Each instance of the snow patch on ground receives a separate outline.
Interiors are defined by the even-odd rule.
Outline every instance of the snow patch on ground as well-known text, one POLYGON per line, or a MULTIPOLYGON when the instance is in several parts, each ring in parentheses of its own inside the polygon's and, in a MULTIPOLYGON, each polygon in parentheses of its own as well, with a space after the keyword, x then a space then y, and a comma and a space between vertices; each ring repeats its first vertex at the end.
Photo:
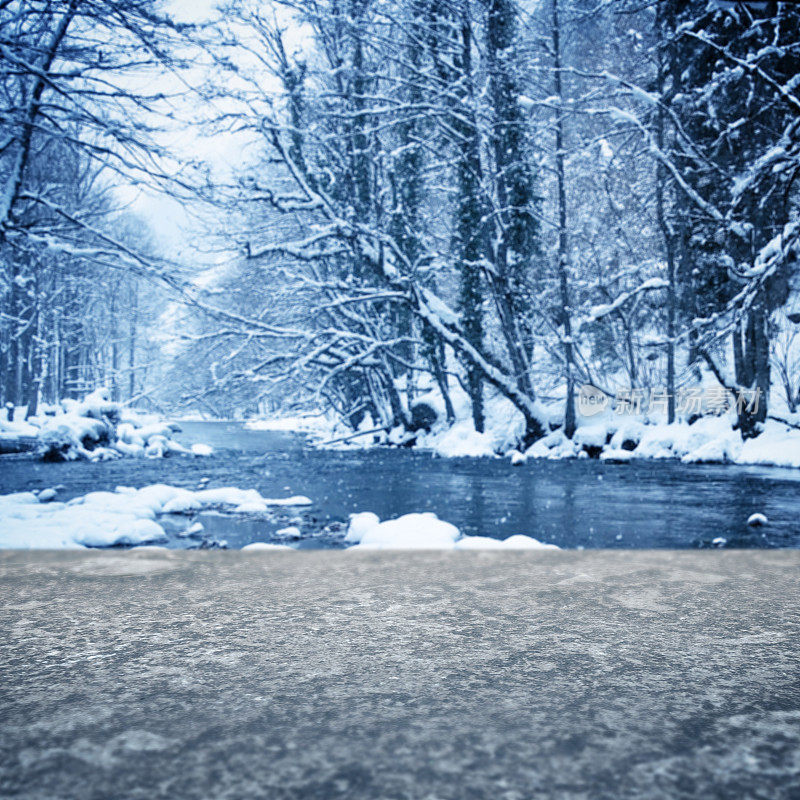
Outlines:
POLYGON ((792 429, 778 422, 768 421, 765 425, 764 430, 759 436, 744 442, 736 458, 736 463, 743 464, 780 466, 785 467, 800 468, 800 430, 792 429))
POLYGON ((293 416, 285 416, 268 419, 256 419, 247 421, 244 426, 251 430, 292 432, 317 434, 321 436, 328 436, 334 429, 334 424, 326 415, 297 415, 293 416))

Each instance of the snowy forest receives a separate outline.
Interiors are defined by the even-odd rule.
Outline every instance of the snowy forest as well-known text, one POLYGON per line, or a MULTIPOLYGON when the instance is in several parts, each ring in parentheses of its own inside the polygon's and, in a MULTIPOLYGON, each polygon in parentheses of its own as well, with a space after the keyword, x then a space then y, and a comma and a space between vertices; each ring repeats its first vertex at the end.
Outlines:
POLYGON ((141 0, 3 0, 0 4, 0 401, 22 419, 105 386, 111 400, 152 410, 230 418, 299 410, 327 412, 349 430, 378 430, 397 443, 416 430, 467 418, 480 434, 500 401, 513 410, 514 446, 523 451, 557 430, 570 440, 581 423, 580 387, 591 386, 619 404, 640 392, 663 402, 664 422, 692 416, 683 396, 700 386, 746 440, 758 436, 768 418, 793 423, 800 401, 800 276, 797 263, 800 156, 800 7, 794 3, 644 0, 233 0, 215 5, 141 0))
POLYGON ((0 0, 0 796, 20 800, 483 800, 800 799, 800 0, 0 0))

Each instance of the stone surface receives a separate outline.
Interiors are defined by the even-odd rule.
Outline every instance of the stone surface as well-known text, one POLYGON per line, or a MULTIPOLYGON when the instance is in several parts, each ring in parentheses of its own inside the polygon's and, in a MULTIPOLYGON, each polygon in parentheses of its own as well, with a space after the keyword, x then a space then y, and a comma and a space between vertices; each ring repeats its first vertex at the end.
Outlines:
POLYGON ((143 798, 318 798, 322 800, 395 798, 525 800, 529 798, 795 798, 800 796, 800 683, 798 551, 735 552, 309 553, 142 552, 0 554, 0 795, 4 798, 143 798))

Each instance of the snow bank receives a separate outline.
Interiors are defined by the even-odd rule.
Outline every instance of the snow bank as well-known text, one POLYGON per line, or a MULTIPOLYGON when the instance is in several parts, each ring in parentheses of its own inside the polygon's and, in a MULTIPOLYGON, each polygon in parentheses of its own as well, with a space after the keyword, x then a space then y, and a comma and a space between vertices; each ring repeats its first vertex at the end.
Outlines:
POLYGON ((382 522, 374 513, 365 512, 352 515, 345 541, 355 545, 350 549, 436 549, 474 550, 479 549, 560 549, 554 545, 544 544, 528 536, 516 535, 503 540, 479 536, 462 536, 458 528, 451 524, 438 519, 434 513, 413 513, 382 522))
MULTIPOLYGON (((121 486, 112 491, 96 491, 66 502, 55 501, 51 491, 17 493, 0 496, 0 548, 31 549, 51 549, 151 544, 166 541, 168 537, 158 518, 164 514, 201 511, 214 508, 236 513, 265 512, 270 506, 307 505, 311 503, 308 497, 264 498, 257 491, 228 487, 194 491, 164 484, 154 484, 138 489, 121 486)), ((367 512, 352 515, 345 540, 354 549, 434 549, 438 550, 513 549, 559 549, 554 545, 544 544, 528 536, 517 535, 501 540, 480 536, 462 536, 457 526, 438 519, 434 513, 413 513, 382 522, 376 514, 367 512)), ((285 544, 257 542, 242 548, 249 551, 293 548, 285 544)), ((285 528, 277 532, 286 538, 298 538, 301 532, 296 528, 285 528)), ((186 536, 202 531, 202 524, 195 523, 177 535, 186 536)))
POLYGON ((461 421, 437 437, 435 442, 431 442, 432 447, 439 456, 446 457, 491 457, 495 455, 494 442, 492 437, 487 433, 480 433, 474 430, 471 421, 461 421))
POLYGON ((47 460, 70 460, 83 459, 95 461, 109 460, 121 457, 137 457, 160 458, 173 454, 207 456, 214 451, 207 445, 195 444, 189 451, 172 438, 176 427, 154 416, 140 413, 109 400, 107 389, 101 388, 86 396, 82 401, 63 400, 60 407, 48 409, 43 414, 22 422, 0 420, 0 438, 8 440, 14 437, 32 437, 36 440, 38 453, 47 460))
MULTIPOLYGON (((540 406, 540 417, 548 422, 552 430, 526 450, 521 450, 525 427, 523 416, 508 399, 487 387, 484 397, 485 431, 479 434, 474 428, 469 395, 453 380, 449 388, 455 419, 448 424, 442 394, 431 379, 421 378, 407 413, 424 404, 427 416, 419 429, 411 432, 399 426, 388 433, 374 431, 377 425, 367 413, 358 430, 367 431, 372 435, 352 438, 353 430, 330 415, 261 420, 248 423, 249 427, 268 430, 311 430, 336 449, 362 449, 385 445, 413 446, 443 457, 507 457, 511 465, 520 467, 534 459, 598 458, 608 462, 627 462, 639 459, 672 459, 690 463, 729 463, 800 468, 800 430, 773 420, 767 420, 759 437, 744 441, 734 427, 737 418, 732 411, 718 416, 709 413, 690 424, 686 420, 668 424, 653 413, 620 413, 610 408, 587 417, 577 412, 578 427, 570 440, 559 427, 563 422, 564 399, 562 390, 557 387, 550 393, 548 404, 540 406)), ((698 388, 710 390, 719 388, 711 375, 698 388)), ((406 386, 400 378, 397 387, 403 397, 406 386)), ((793 416, 785 409, 782 414, 800 422, 800 414, 793 416)))
POLYGON ((0 435, 8 437, 19 436, 35 436, 38 432, 38 427, 23 419, 25 410, 23 406, 21 411, 15 408, 15 420, 9 421, 2 416, 4 412, 0 411, 0 435))
POLYGON ((794 429, 774 421, 767 421, 764 427, 764 431, 757 437, 744 442, 736 458, 736 463, 742 464, 765 465, 800 468, 800 430, 794 429))
MULTIPOLYGON (((438 423, 427 433, 417 435, 416 446, 430 450, 442 457, 493 457, 507 453, 516 448, 524 433, 524 419, 518 410, 504 397, 487 393, 485 405, 485 430, 482 434, 475 431, 471 415, 471 406, 468 396, 461 389, 455 388, 450 392, 457 420, 448 427, 442 408, 438 423)), ((432 400, 426 396, 426 401, 433 406, 432 400)))
POLYGON ((746 465, 765 465, 800 468, 800 430, 772 420, 766 422, 761 433, 753 439, 743 440, 739 432, 733 429, 735 417, 731 415, 701 417, 692 424, 682 421, 671 423, 652 423, 643 418, 617 417, 611 416, 578 428, 572 440, 567 440, 559 430, 537 442, 524 453, 525 459, 562 459, 592 455, 606 461, 620 462, 641 459, 673 459, 688 463, 726 463, 746 465))
POLYGON ((302 496, 283 498, 264 498, 256 490, 244 490, 232 487, 194 491, 163 484, 154 484, 137 490, 129 487, 119 487, 113 492, 93 492, 65 503, 52 501, 52 495, 46 490, 38 495, 28 492, 0 496, 0 548, 47 548, 106 547, 116 545, 137 545, 167 540, 167 535, 157 520, 158 515, 223 507, 233 513, 265 512, 270 506, 297 506, 311 504, 310 498, 302 496))
POLYGON ((456 420, 448 425, 443 398, 438 390, 427 386, 421 381, 407 414, 416 430, 410 431, 400 426, 388 431, 375 431, 381 425, 367 413, 355 431, 341 420, 337 420, 333 416, 295 417, 248 422, 248 427, 264 430, 292 430, 312 433, 318 440, 324 440, 326 447, 343 450, 372 448, 377 445, 407 446, 412 445, 444 457, 495 457, 505 453, 517 446, 524 432, 524 418, 507 398, 487 390, 485 401, 486 430, 482 434, 475 431, 472 419, 470 399, 460 386, 454 384, 449 388, 456 420))

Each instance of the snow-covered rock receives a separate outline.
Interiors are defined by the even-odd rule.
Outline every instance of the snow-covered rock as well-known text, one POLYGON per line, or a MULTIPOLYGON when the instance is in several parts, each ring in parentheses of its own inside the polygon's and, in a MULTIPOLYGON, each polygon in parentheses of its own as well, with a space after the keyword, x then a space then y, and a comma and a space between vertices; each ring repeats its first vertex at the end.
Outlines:
POLYGON ((345 542, 354 543, 359 543, 368 531, 380 524, 380 520, 378 516, 371 512, 361 512, 363 513, 351 514, 347 533, 345 537, 345 542))
POLYGON ((609 443, 609 447, 614 450, 633 450, 639 444, 646 429, 646 426, 643 421, 637 418, 626 418, 621 421, 613 434, 609 443))
POLYGON ((178 425, 165 422, 152 415, 141 413, 109 400, 108 389, 101 388, 87 395, 82 401, 64 400, 59 406, 42 408, 42 414, 23 422, 0 420, 0 439, 12 439, 16 437, 32 438, 41 457, 47 460, 68 461, 80 459, 96 461, 112 460, 121 457, 139 457, 160 458, 171 455, 211 455, 212 450, 208 445, 196 444, 190 451, 172 438, 178 425))
POLYGON ((186 513, 199 510, 203 508, 203 503, 193 492, 186 490, 181 490, 162 505, 162 513, 186 513))
POLYGON ((510 462, 512 466, 521 466, 525 464, 527 460, 527 456, 519 451, 514 449, 510 454, 510 462))
POLYGON ((599 456, 600 460, 608 461, 616 463, 626 462, 632 460, 634 456, 633 452, 629 450, 610 448, 603 451, 599 456))
POLYGON ((581 426, 575 432, 572 438, 575 443, 583 447, 601 448, 604 447, 609 436, 609 430, 607 425, 603 423, 597 423, 597 424, 581 426))
POLYGON ((258 542, 254 542, 243 547, 242 546, 242 551, 250 552, 282 550, 283 551, 295 551, 291 546, 276 543, 258 542))
POLYGON ((278 506, 306 506, 312 504, 312 500, 304 495, 295 495, 287 498, 274 498, 265 500, 267 505, 278 506))
POLYGON ((689 451, 683 455, 681 460, 685 463, 731 463, 736 461, 742 449, 742 442, 741 435, 732 429, 723 418, 711 417, 698 420, 694 425, 689 426, 690 432, 688 443, 689 451))
POLYGON ((178 536, 189 537, 195 536, 203 532, 205 525, 198 521, 189 526, 185 531, 179 532, 178 536))
POLYGON ((247 501, 237 505, 234 509, 234 513, 251 514, 262 514, 267 512, 268 508, 265 502, 257 501, 247 501))
POLYGON ((84 502, 64 504, 59 502, 41 503, 31 492, 0 496, 0 548, 45 548, 52 549, 107 546, 118 544, 133 545, 166 540, 166 535, 162 527, 154 521, 150 509, 135 503, 126 504, 108 501, 107 493, 95 493, 80 499, 84 502))
POLYGON ((450 549, 460 534, 459 529, 447 522, 439 520, 433 513, 414 513, 404 515, 398 518, 379 523, 365 530, 357 547, 373 549, 450 549))
POLYGON ((302 536, 302 532, 298 527, 294 526, 289 526, 284 528, 278 529, 275 533, 275 535, 280 537, 294 539, 300 539, 302 536))
MULTIPOLYGON (((159 515, 223 507, 235 513, 249 513, 256 510, 265 512, 270 506, 305 505, 312 501, 302 496, 270 499, 262 497, 256 490, 244 490, 233 487, 193 491, 164 484, 154 484, 137 490, 129 487, 119 487, 113 492, 102 491, 92 492, 64 503, 55 501, 43 502, 32 491, 0 496, 0 548, 50 548, 105 547, 115 545, 136 545, 167 540, 166 533, 158 521, 159 515)), ((184 533, 190 535, 202 531, 202 525, 195 524, 184 533)))
POLYGON ((646 427, 642 434, 639 444, 635 450, 636 456, 640 458, 659 459, 676 458, 675 450, 676 442, 685 437, 687 426, 683 423, 655 425, 646 427))
POLYGON ((504 549, 509 550, 537 549, 558 550, 556 545, 543 543, 531 537, 517 534, 503 540, 480 536, 472 536, 462 537, 454 543, 454 548, 460 550, 504 549))
POLYGON ((233 506, 239 508, 243 506, 297 506, 310 505, 312 501, 307 497, 298 495, 285 498, 263 498, 258 491, 251 489, 245 490, 234 487, 219 487, 221 488, 203 489, 189 493, 195 498, 201 502, 204 507, 211 506, 233 506))
POLYGON ((517 535, 501 540, 480 536, 462 536, 456 526, 438 519, 434 513, 414 513, 404 515, 398 518, 381 522, 376 514, 369 512, 351 515, 350 524, 345 541, 356 545, 351 549, 457 549, 461 550, 490 549, 558 549, 555 545, 544 544, 529 536, 517 535))
POLYGON ((559 450, 566 446, 570 446, 573 456, 575 451, 575 444, 568 440, 560 429, 546 435, 537 441, 526 451, 525 455, 529 458, 550 458, 553 452, 561 451, 559 450))

